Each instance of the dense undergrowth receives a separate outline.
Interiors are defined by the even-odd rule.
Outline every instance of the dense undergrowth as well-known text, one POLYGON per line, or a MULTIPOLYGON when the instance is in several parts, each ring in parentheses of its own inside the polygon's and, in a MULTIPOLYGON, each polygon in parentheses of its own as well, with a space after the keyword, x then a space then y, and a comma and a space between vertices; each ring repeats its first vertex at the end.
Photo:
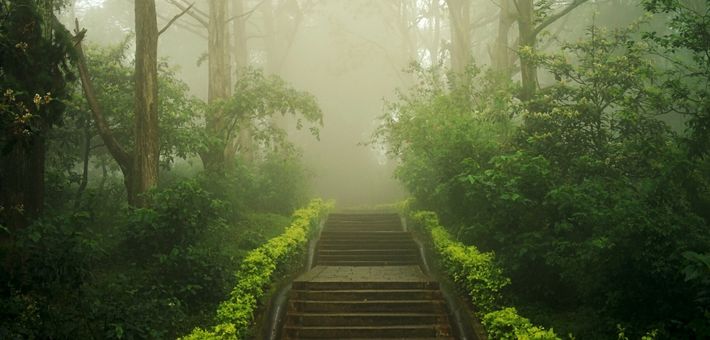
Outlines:
MULTIPOLYGON (((440 68, 413 67, 420 84, 391 102, 375 139, 386 144, 392 156, 401 162, 395 174, 416 199, 416 208, 436 211, 449 233, 433 228, 434 242, 442 242, 445 259, 459 258, 461 267, 485 265, 492 250, 504 276, 512 280, 503 290, 510 303, 534 323, 551 327, 560 335, 572 334, 579 339, 638 338, 650 333, 659 338, 701 338, 710 336, 709 263, 710 159, 705 146, 710 138, 704 124, 708 123, 707 77, 707 46, 681 33, 662 37, 635 26, 621 31, 590 26, 585 37, 574 43, 564 43, 560 53, 549 55, 536 53, 530 56, 551 79, 529 102, 518 101, 516 85, 493 71, 470 66, 466 75, 448 75, 440 68), (671 130, 668 120, 687 122, 686 131, 671 130), (453 246, 446 236, 480 249, 453 246), (693 76, 682 76, 693 69, 693 76)), ((463 285, 481 310, 489 310, 491 301, 456 273, 453 279, 463 285)), ((690 30, 701 18, 680 16, 681 9, 669 5, 662 9, 690 30)), ((483 319, 489 326, 515 315, 511 310, 483 319)), ((446 264, 455 274, 454 263, 446 264)), ((499 288, 504 282, 493 280, 499 288)))
MULTIPOLYGON (((213 139, 205 135, 204 116, 210 111, 208 105, 189 95, 189 86, 178 79, 174 69, 163 59, 158 68, 160 144, 160 183, 142 197, 144 208, 129 207, 122 172, 97 130, 80 84, 71 76, 71 60, 56 54, 66 68, 66 91, 61 98, 43 100, 62 106, 53 128, 33 126, 41 121, 29 113, 30 124, 21 125, 27 135, 40 131, 46 145, 46 163, 44 167, 44 212, 38 213, 23 211, 23 206, 0 206, 0 339, 167 339, 186 334, 196 327, 213 325, 214 312, 235 287, 245 284, 238 269, 254 260, 252 250, 263 245, 291 247, 281 234, 293 235, 291 213, 308 202, 309 175, 295 147, 288 142, 286 132, 269 126, 270 116, 280 109, 296 114, 306 105, 311 111, 306 120, 320 118, 316 102, 309 94, 295 90, 278 78, 253 70, 237 84, 243 88, 237 99, 255 106, 234 108, 234 126, 248 126, 256 114, 261 125, 253 128, 252 152, 234 154, 220 171, 202 171, 199 155, 213 139), (15 228, 18 215, 29 222, 15 228), (277 96, 284 91, 291 96, 285 101, 277 96)), ((101 107, 116 140, 129 149, 133 149, 134 68, 128 55, 129 39, 114 47, 87 47, 87 60, 101 107)), ((25 76, 29 73, 45 80, 42 72, 27 73, 23 65, 1 65, 3 97, 0 107, 2 137, 0 141, 2 156, 24 140, 10 133, 18 129, 15 112, 41 84, 25 76)), ((4 46, 11 40, 5 29, 17 23, 5 17, 8 1, 2 1, 3 18, 0 39, 4 46)), ((15 61, 27 64, 47 52, 32 47, 15 61)), ((17 51, 4 49, 0 56, 5 63, 17 51)), ((35 2, 27 0, 19 8, 36 11, 35 2)), ((14 18, 23 28, 25 17, 14 18)), ((0 187, 7 185, 7 178, 0 178, 0 187)))
POLYGON ((241 278, 231 292, 229 298, 218 306, 216 319, 219 323, 210 330, 197 328, 189 335, 182 339, 241 339, 254 337, 253 330, 255 314, 269 288, 280 274, 287 274, 296 270, 303 259, 309 239, 317 232, 320 223, 332 205, 319 200, 313 200, 308 207, 296 211, 293 215, 291 225, 280 235, 271 239, 261 246, 249 252, 243 260, 235 276, 241 278))
MULTIPOLYGON (((178 179, 150 194, 151 208, 136 209, 127 207, 108 191, 92 191, 84 204, 92 208, 65 213, 48 213, 15 236, 16 240, 13 248, 3 247, 1 256, 9 266, 3 267, 0 333, 1 338, 172 338, 188 333, 195 325, 210 325, 218 304, 228 296, 233 287, 243 283, 241 274, 234 275, 246 255, 269 240, 270 246, 291 222, 290 217, 257 209, 246 202, 234 202, 215 198, 226 194, 209 190, 216 185, 204 179, 178 179)), ((285 232, 292 235, 293 226, 285 232)))
POLYGON ((485 327, 487 336, 492 339, 530 339, 549 340, 560 339, 552 329, 546 330, 542 327, 532 325, 529 319, 519 315, 514 307, 508 307, 504 306, 503 288, 510 284, 510 280, 503 275, 503 271, 496 263, 492 252, 485 253, 481 252, 474 246, 467 246, 453 239, 447 230, 441 225, 435 213, 426 211, 411 212, 407 211, 408 217, 423 229, 430 238, 443 270, 449 279, 454 282, 461 293, 466 295, 474 307, 476 316, 480 319, 485 327))

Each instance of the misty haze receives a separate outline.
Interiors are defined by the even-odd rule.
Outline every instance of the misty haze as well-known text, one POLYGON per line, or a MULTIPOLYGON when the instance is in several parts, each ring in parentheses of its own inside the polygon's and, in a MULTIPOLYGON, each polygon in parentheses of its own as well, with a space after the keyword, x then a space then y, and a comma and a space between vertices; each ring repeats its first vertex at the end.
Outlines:
POLYGON ((0 0, 0 339, 584 339, 710 339, 710 0, 0 0))

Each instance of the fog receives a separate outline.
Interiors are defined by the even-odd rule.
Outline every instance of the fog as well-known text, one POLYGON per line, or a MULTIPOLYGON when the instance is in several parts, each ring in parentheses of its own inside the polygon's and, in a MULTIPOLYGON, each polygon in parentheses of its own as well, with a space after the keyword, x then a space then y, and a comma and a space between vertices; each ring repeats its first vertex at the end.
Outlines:
MULTIPOLYGON (((303 17, 299 23, 290 27, 291 32, 276 32, 280 59, 272 70, 296 88, 310 92, 316 97, 324 115, 319 141, 303 131, 296 131, 294 121, 287 120, 290 138, 303 152, 303 157, 312 174, 313 195, 336 200, 339 206, 375 205, 400 200, 404 195, 403 190, 393 177, 394 165, 379 148, 367 145, 377 124, 377 118, 383 114, 384 99, 393 97, 395 89, 409 86, 405 69, 411 60, 402 51, 402 41, 391 21, 397 19, 391 5, 376 1, 333 0, 302 3, 303 17)), ((190 92, 204 101, 207 97, 207 62, 201 59, 207 51, 206 30, 202 29, 186 14, 162 35, 159 42, 159 57, 166 58, 169 65, 177 67, 180 78, 190 86, 190 92)), ((87 31, 87 39, 91 44, 108 45, 120 43, 128 34, 132 34, 132 2, 123 0, 78 0, 73 11, 87 31)), ((263 41, 256 36, 261 35, 259 2, 247 1, 248 8, 256 8, 251 15, 247 29, 252 37, 247 42, 249 62, 252 66, 267 68, 263 41)), ((180 13, 180 9, 165 1, 158 1, 159 26, 165 25, 168 19, 180 13)), ((198 1, 195 6, 206 12, 206 2, 198 1)))
MULTIPOLYGON (((239 52, 231 45, 231 54, 245 53, 248 65, 278 75, 297 89, 307 91, 315 96, 323 112, 323 124, 318 141, 306 132, 295 130, 295 120, 287 118, 282 122, 289 133, 289 139, 301 149, 312 176, 312 195, 337 200, 340 206, 375 205, 400 200, 406 194, 392 174, 396 164, 384 154, 381 146, 367 145, 384 109, 385 100, 393 98, 397 89, 405 89, 413 84, 413 77, 404 70, 413 60, 427 66, 450 58, 451 38, 445 1, 384 1, 362 0, 292 1, 263 2, 243 0, 246 43, 246 52, 239 52), (273 21, 270 29, 264 25, 267 19, 273 21)), ((159 39, 159 56, 176 69, 180 78, 190 86, 190 93, 206 101, 208 84, 207 30, 189 13, 176 19, 159 39)), ((73 28, 72 18, 78 18, 81 26, 87 29, 87 42, 105 46, 119 43, 133 34, 133 3, 125 0, 76 0, 73 7, 63 13, 65 23, 73 28)), ((492 2, 477 1, 472 4, 471 58, 479 65, 490 65, 497 27, 499 6, 492 2)), ((550 26, 556 37, 569 39, 579 35, 585 24, 593 23, 595 11, 606 8, 604 4, 595 4, 579 9, 576 17, 582 19, 570 28, 568 17, 550 26)), ((190 2, 166 0, 157 2, 159 28, 163 27, 190 2)), ((208 13, 207 0, 195 1, 192 13, 208 13)), ((616 17, 611 22, 619 24, 625 21, 616 17)), ((231 13, 232 20, 243 17, 231 13)), ((545 82, 545 74, 539 76, 545 82)))

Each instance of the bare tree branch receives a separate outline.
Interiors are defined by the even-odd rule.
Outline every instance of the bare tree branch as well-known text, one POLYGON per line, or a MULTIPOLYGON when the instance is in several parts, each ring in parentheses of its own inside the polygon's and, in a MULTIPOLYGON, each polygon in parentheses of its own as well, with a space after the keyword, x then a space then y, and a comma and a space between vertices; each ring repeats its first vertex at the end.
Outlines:
POLYGON ((263 0, 256 5, 250 10, 238 15, 232 17, 227 20, 226 23, 228 23, 236 19, 239 19, 245 17, 247 18, 253 14, 266 0, 263 0))
POLYGON ((181 12, 175 16, 160 30, 159 29, 158 36, 159 36, 167 30, 174 22, 185 14, 193 7, 195 3, 194 2, 191 4, 185 9, 181 12))
POLYGON ((537 36, 541 31, 554 22, 568 13, 573 10, 580 5, 588 1, 586 0, 574 0, 571 4, 567 5, 564 9, 557 13, 548 17, 533 30, 532 36, 537 36))
POLYGON ((168 0, 168 1, 181 10, 184 11, 200 23, 206 28, 208 28, 209 24, 207 20, 204 16, 200 16, 200 12, 202 12, 196 9, 192 10, 187 10, 186 12, 187 6, 184 5, 180 3, 175 0, 168 0))
MULTIPOLYGON (((202 10, 197 7, 196 6, 193 10, 199 15, 200 15, 204 18, 208 18, 209 16, 209 14, 202 10)), ((190 3, 186 0, 179 0, 182 1, 183 5, 187 5, 190 3)))
MULTIPOLYGON (((192 24, 190 24, 186 21, 176 21, 174 24, 177 26, 206 40, 208 38, 206 34, 202 32, 198 30, 203 26, 199 26, 192 24)), ((166 21, 170 20, 169 18, 159 14, 158 15, 159 18, 166 21)))

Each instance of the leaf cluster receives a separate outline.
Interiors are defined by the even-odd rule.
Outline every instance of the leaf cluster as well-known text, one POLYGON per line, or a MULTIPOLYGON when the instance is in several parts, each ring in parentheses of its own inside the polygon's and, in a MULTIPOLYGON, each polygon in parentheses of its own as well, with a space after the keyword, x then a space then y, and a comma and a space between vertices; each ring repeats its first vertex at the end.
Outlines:
POLYGON ((503 275, 503 270, 494 261, 494 256, 492 252, 482 253, 474 246, 467 246, 455 240, 439 222, 436 213, 428 211, 408 212, 408 217, 424 229, 431 238, 434 248, 446 274, 464 293, 471 301, 486 328, 486 332, 489 337, 495 339, 560 339, 552 329, 546 330, 544 328, 532 325, 529 320, 519 315, 514 307, 502 307, 502 291, 504 287, 510 284, 510 279, 503 275))
POLYGON ((317 229, 320 222, 325 216, 331 205, 317 199, 310 202, 308 207, 295 211, 293 215, 291 224, 283 233, 248 253, 242 262, 239 269, 235 275, 238 281, 231 293, 229 299, 221 303, 217 311, 216 319, 218 323, 212 330, 197 328, 190 334, 181 339, 243 339, 247 337, 256 311, 262 298, 273 281, 277 269, 293 264, 303 253, 309 239, 317 229))

